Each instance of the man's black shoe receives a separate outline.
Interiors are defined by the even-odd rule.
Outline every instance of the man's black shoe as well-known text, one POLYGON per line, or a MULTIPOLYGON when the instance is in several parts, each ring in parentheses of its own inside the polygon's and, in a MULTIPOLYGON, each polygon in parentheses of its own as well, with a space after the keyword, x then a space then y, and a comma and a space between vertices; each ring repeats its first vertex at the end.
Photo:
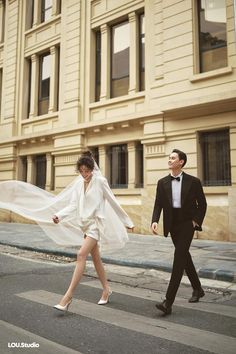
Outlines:
POLYGON ((161 303, 156 304, 156 308, 161 311, 166 315, 168 315, 172 313, 172 308, 171 306, 167 304, 167 300, 165 300, 161 303))
POLYGON ((199 299, 205 295, 205 293, 203 289, 202 288, 198 290, 194 289, 196 290, 193 290, 192 296, 189 300, 190 303, 194 303, 199 301, 199 299))

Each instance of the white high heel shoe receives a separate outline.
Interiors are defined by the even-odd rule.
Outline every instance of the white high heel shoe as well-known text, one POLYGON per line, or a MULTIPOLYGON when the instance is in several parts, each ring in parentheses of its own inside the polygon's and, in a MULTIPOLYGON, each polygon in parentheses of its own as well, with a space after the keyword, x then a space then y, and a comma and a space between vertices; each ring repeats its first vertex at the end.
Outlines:
POLYGON ((98 303, 98 305, 104 305, 108 303, 109 302, 109 298, 112 294, 112 290, 109 289, 109 292, 106 300, 105 300, 101 298, 98 303))
POLYGON ((54 308, 60 311, 68 311, 68 309, 71 303, 72 303, 72 299, 70 299, 68 303, 64 306, 63 306, 59 304, 53 306, 53 308, 54 308))

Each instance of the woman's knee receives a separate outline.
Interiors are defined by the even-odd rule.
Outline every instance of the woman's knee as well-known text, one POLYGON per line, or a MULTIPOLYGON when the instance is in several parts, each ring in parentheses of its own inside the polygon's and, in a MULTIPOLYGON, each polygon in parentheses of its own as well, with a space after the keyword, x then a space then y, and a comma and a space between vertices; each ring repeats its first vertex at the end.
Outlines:
POLYGON ((88 254, 83 251, 81 249, 77 254, 77 259, 78 263, 80 261, 86 261, 87 255, 88 254))

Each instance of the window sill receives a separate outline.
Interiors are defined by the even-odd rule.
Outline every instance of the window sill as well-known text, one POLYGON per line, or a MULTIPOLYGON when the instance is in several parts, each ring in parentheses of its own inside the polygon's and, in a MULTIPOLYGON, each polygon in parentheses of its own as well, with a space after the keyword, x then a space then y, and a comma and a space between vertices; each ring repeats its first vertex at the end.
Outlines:
POLYGON ((58 118, 58 111, 55 112, 39 116, 35 116, 35 117, 22 120, 21 123, 22 125, 30 123, 34 123, 40 121, 41 121, 49 119, 58 118))
POLYGON ((113 194, 119 196, 137 196, 135 195, 140 196, 141 194, 141 188, 131 189, 126 188, 124 189, 112 189, 113 194))
POLYGON ((90 109, 102 107, 115 104, 116 103, 120 103, 135 100, 133 99, 145 98, 145 91, 141 91, 131 95, 121 96, 114 98, 109 98, 101 101, 90 103, 89 106, 90 109))
POLYGON ((203 186, 204 191, 206 195, 215 195, 224 194, 228 194, 229 187, 230 188, 233 186, 205 186, 205 187, 203 186))
POLYGON ((50 19, 44 22, 40 23, 39 22, 36 26, 26 30, 25 33, 25 35, 27 35, 32 33, 45 26, 49 25, 53 23, 57 20, 61 18, 61 14, 57 14, 59 15, 54 16, 50 19))
POLYGON ((214 78, 225 75, 230 74, 234 71, 233 70, 231 66, 229 66, 227 67, 215 70, 210 71, 205 73, 196 74, 190 77, 189 80, 189 81, 193 83, 198 82, 200 81, 209 79, 214 78))

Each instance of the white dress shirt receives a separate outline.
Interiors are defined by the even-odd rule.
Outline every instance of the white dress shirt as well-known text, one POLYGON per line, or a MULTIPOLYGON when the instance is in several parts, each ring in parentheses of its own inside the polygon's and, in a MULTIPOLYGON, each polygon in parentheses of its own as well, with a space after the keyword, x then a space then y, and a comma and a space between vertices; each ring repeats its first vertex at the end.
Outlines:
POLYGON ((172 180, 171 182, 172 190, 172 204, 173 208, 181 208, 181 194, 182 182, 183 176, 182 171, 179 175, 175 176, 171 175, 173 174, 170 175, 176 178, 177 177, 181 178, 180 179, 180 181, 176 180, 172 180))

